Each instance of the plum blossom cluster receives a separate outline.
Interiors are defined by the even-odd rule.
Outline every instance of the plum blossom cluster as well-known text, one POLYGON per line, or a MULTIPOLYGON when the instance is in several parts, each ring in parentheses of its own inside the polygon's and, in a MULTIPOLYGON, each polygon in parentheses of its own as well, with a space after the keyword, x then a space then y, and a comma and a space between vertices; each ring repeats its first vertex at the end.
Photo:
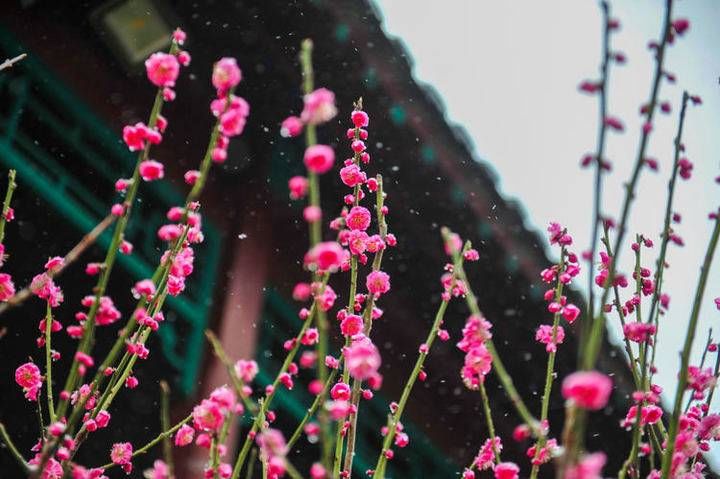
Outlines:
POLYGON ((300 116, 290 116, 282 122, 280 132, 283 137, 296 137, 300 135, 306 125, 316 125, 328 122, 337 115, 337 109, 335 105, 335 94, 326 88, 319 88, 305 95, 303 99, 304 103, 303 109, 300 116))
POLYGON ((568 302, 567 297, 562 294, 563 288, 571 283, 573 279, 580 273, 580 267, 577 255, 567 249, 573 242, 572 236, 558 223, 550 223, 548 230, 550 245, 559 245, 561 257, 557 264, 543 270, 540 275, 543 282, 550 284, 555 284, 553 288, 547 290, 544 295, 544 299, 548 303, 547 310, 554 315, 555 320, 552 325, 543 324, 538 327, 535 338, 538 342, 544 344, 547 352, 553 354, 557 351, 557 345, 563 343, 565 336, 564 328, 559 323, 559 318, 563 317, 568 324, 573 324, 580 315, 581 311, 576 305, 568 302))

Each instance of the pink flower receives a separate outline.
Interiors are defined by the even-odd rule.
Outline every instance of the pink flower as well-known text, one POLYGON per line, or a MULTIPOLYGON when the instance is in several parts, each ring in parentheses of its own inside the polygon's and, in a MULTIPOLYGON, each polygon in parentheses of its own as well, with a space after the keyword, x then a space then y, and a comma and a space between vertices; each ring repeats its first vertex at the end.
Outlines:
POLYGON ((0 301, 4 302, 7 301, 15 295, 15 287, 10 275, 6 273, 0 273, 0 301))
POLYGON ((303 211, 303 217, 306 222, 311 223, 316 223, 322 219, 322 211, 320 207, 314 205, 310 205, 305 207, 303 211))
MULTIPOLYGON (((31 282, 30 288, 33 293, 40 298, 46 300, 52 307, 56 307, 63 301, 64 297, 62 291, 46 273, 42 273, 35 276, 31 282)), ((0 283, 3 281, 0 277, 0 283)))
POLYGON ((549 325, 541 325, 536 332, 535 340, 546 345, 546 352, 557 352, 557 344, 562 344, 564 340, 565 334, 564 329, 560 326, 558 326, 553 339, 553 326, 549 325))
POLYGON ((606 117, 604 121, 606 126, 613 130, 620 132, 624 131, 624 126, 621 120, 615 117, 606 117))
POLYGON ((378 296, 387 292, 390 290, 390 277, 387 273, 380 271, 374 271, 369 273, 366 279, 366 285, 369 292, 373 294, 378 296))
POLYGON ((368 126, 369 122, 369 117, 367 113, 361 110, 354 110, 351 114, 351 120, 356 128, 364 128, 368 126))
POLYGON ((180 27, 176 28, 172 35, 173 41, 174 41, 179 45, 183 45, 186 40, 187 36, 186 32, 181 29, 180 27))
POLYGON ((277 456, 284 457, 287 452, 287 445, 284 436, 280 430, 271 428, 267 428, 257 435, 256 441, 264 458, 268 458, 277 456))
POLYGON ((175 435, 175 445, 181 447, 189 445, 193 441, 194 433, 194 429, 186 424, 183 424, 178 430, 175 435))
POLYGON ((578 463, 568 469, 565 475, 565 479, 602 479, 602 470, 606 461, 606 455, 601 452, 597 453, 589 454, 582 457, 578 463))
POLYGON ((167 465, 164 461, 158 459, 154 461, 152 469, 145 470, 143 476, 148 479, 169 479, 169 469, 167 465))
POLYGON ((42 377, 39 369, 33 362, 28 362, 18 367, 15 372, 15 380, 18 385, 23 388, 26 398, 31 401, 36 401, 39 392, 42 385, 42 377))
POLYGON ((223 96, 228 91, 238 85, 242 78, 242 74, 235 58, 225 57, 215 63, 212 75, 212 83, 218 91, 219 96, 223 96))
POLYGON ((193 418, 195 429, 203 431, 219 431, 222 425, 224 420, 220 406, 217 402, 207 399, 203 399, 200 404, 194 407, 193 412, 193 418))
POLYGON ((332 168, 335 158, 333 149, 329 146, 319 144, 321 145, 313 145, 307 148, 304 154, 304 163, 309 171, 319 174, 324 174, 332 168))
POLYGON ((185 183, 190 185, 194 185, 196 181, 200 178, 201 174, 198 170, 188 170, 184 175, 184 179, 185 183))
POLYGON ((45 267, 46 271, 50 272, 55 270, 63 266, 64 264, 64 259, 61 257, 57 256, 55 257, 49 258, 45 265, 45 267))
POLYGON ((364 183, 367 180, 366 175, 357 164, 353 163, 344 167, 340 171, 340 177, 343 183, 347 186, 351 188, 364 183))
POLYGON ((329 412, 330 416, 333 420, 338 421, 345 418, 351 413, 352 409, 352 405, 349 401, 341 400, 336 401, 329 401, 325 403, 325 409, 329 412))
POLYGON ((305 262, 306 266, 313 267, 320 271, 335 271, 339 269, 345 257, 345 251, 337 242, 332 241, 328 242, 321 242, 314 246, 307 254, 305 258, 305 262))
POLYGON ((325 88, 320 88, 304 96, 304 108, 301 114, 301 118, 304 123, 315 125, 329 121, 337 114, 337 110, 335 106, 335 96, 333 92, 325 88))
POLYGON ((690 23, 688 19, 684 18, 680 18, 672 21, 672 26, 674 30, 677 35, 681 36, 690 28, 690 23))
MULTIPOLYGON (((240 135, 243 131, 247 120, 247 115, 237 108, 230 108, 221 115, 219 129, 222 134, 229 137, 240 135)), ((222 161, 214 160, 218 163, 222 161)))
MULTIPOLYGON (((115 443, 112 447, 110 453, 111 461, 115 464, 123 466, 129 465, 132 458, 133 448, 131 443, 126 442, 124 443, 115 443)), ((123 468, 127 474, 129 472, 124 466, 123 468)))
POLYGON ((475 315, 471 315, 467 319, 462 332, 463 336, 462 340, 458 342, 457 347, 464 352, 467 352, 474 347, 493 337, 490 331, 492 324, 483 317, 475 315))
POLYGON ((461 370, 461 376, 466 387, 472 390, 477 390, 484 381, 485 376, 490 372, 492 365, 492 357, 490 353, 487 349, 484 343, 480 343, 470 349, 465 356, 464 365, 461 370))
POLYGON ((152 181, 164 178, 164 168, 163 164, 154 160, 147 160, 142 162, 139 167, 139 173, 143 180, 148 181, 152 181))
POLYGON ((313 463, 310 469, 310 479, 327 479, 327 472, 325 468, 322 464, 318 463, 313 463))
POLYGON ((346 216, 345 220, 347 227, 351 230, 358 230, 365 231, 369 227, 371 220, 371 215, 368 209, 364 207, 360 206, 354 206, 346 216))
POLYGON ((319 333, 317 328, 310 328, 306 330, 301 339, 301 342, 303 345, 310 346, 318 343, 319 337, 319 333))
POLYGON ((580 313, 580 309, 573 304, 567 304, 562 311, 562 316, 571 324, 576 320, 580 313))
POLYGON ((656 330, 656 326, 652 324, 637 322, 628 322, 623 327, 623 333, 628 340, 639 343, 652 341, 652 337, 656 330))
POLYGON ((288 185, 290 193, 290 198, 294 200, 302 199, 306 196, 308 189, 309 182, 306 177, 300 176, 295 176, 289 179, 288 185))
POLYGON ((515 464, 511 462, 503 462, 496 465, 494 471, 494 475, 495 479, 517 479, 519 476, 519 467, 515 464))
POLYGON ((286 138, 290 137, 294 137, 299 136, 303 129, 303 122, 299 117, 295 116, 290 116, 282 122, 280 132, 281 136, 286 138))
POLYGON ((715 441, 720 440, 720 414, 710 414, 702 419, 699 426, 698 431, 698 435, 700 439, 705 440, 713 440, 715 441))
POLYGON ((381 364, 381 358, 377 348, 368 337, 363 336, 354 340, 349 347, 344 350, 346 365, 351 376, 355 379, 362 381, 376 374, 381 364))
POLYGON ((479 451, 474 461, 475 466, 480 470, 491 469, 494 465, 495 449, 499 455, 502 450, 502 443, 500 437, 496 437, 492 439, 487 439, 479 451))
POLYGON ((180 65, 176 57, 167 53, 157 52, 149 57, 145 62, 147 76, 151 83, 160 88, 169 87, 173 87, 179 74, 180 65))
POLYGON ((132 289, 132 293, 135 298, 138 298, 142 296, 151 296, 155 294, 156 289, 155 285, 151 279, 144 279, 136 283, 132 289))
POLYGON ((596 371, 578 371, 566 377, 562 384, 562 394, 565 399, 571 400, 579 407, 591 410, 598 410, 603 408, 607 403, 613 386, 610 378, 604 374, 596 371))
POLYGON ((345 317, 341 322, 341 331, 343 335, 348 336, 353 336, 358 334, 362 332, 364 324, 361 316, 350 314, 345 317))
POLYGON ((330 391, 330 395, 333 400, 341 400, 346 401, 350 400, 351 390, 350 386, 346 383, 341 382, 335 384, 330 391))
POLYGON ((253 360, 247 360, 241 359, 236 362, 234 366, 235 372, 240 379, 246 384, 251 383, 259 371, 259 368, 257 362, 253 360))

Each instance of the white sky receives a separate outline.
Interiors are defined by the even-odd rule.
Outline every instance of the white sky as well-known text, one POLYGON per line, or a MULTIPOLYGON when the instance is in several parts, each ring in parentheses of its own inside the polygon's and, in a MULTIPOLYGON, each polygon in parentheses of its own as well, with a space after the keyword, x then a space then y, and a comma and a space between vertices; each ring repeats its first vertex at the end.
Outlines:
MULTIPOLYGON (((581 79, 596 79, 599 67, 602 17, 597 2, 572 0, 537 1, 419 0, 376 0, 385 18, 386 31, 403 39, 415 62, 415 77, 434 86, 445 100, 449 119, 464 126, 475 142, 478 156, 495 168, 501 179, 498 187, 505 196, 520 199, 528 214, 529 226, 542 230, 549 221, 560 221, 573 234, 578 251, 588 247, 591 218, 591 172, 578 167, 582 155, 595 150, 598 99, 576 92, 581 79)), ((665 207, 668 176, 672 167, 673 143, 683 88, 702 96, 704 105, 688 109, 683 140, 690 160, 695 164, 692 180, 678 183, 674 209, 684 216, 676 231, 685 239, 686 247, 669 247, 669 265, 663 289, 671 295, 670 313, 661 322, 658 356, 659 382, 670 394, 674 394, 679 358, 701 263, 712 228, 706 215, 720 204, 720 187, 712 180, 720 174, 720 26, 720 3, 715 0, 677 0, 674 17, 690 18, 691 30, 668 50, 665 68, 679 77, 675 86, 663 81, 659 98, 673 102, 672 115, 657 115, 647 155, 660 161, 660 172, 642 171, 638 197, 633 207, 628 239, 641 232, 659 241, 665 207)), ((623 196, 622 185, 629 175, 636 156, 641 122, 637 109, 649 98, 654 61, 646 42, 659 38, 665 2, 658 0, 611 1, 613 15, 621 20, 622 29, 611 38, 612 49, 624 51, 629 61, 623 66, 612 66, 608 112, 624 120, 626 129, 624 134, 609 134, 605 155, 613 164, 613 173, 605 177, 604 212, 618 219, 623 196)), ((720 295, 720 251, 709 278, 696 341, 695 354, 698 358, 710 327, 714 327, 716 339, 720 340, 720 315, 712 300, 720 295)), ((621 270, 631 272, 629 242, 621 256, 621 270)), ((655 256, 642 262, 655 270, 655 256)), ((584 291, 586 284, 584 277, 575 287, 584 291)), ((714 459, 720 459, 720 448, 713 448, 714 459)), ((617 317, 610 319, 617 334, 617 317)))

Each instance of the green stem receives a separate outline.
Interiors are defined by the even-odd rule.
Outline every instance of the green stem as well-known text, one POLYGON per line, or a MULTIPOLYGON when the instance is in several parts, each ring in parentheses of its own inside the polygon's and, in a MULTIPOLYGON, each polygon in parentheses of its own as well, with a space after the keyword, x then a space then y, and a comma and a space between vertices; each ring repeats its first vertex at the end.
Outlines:
MULTIPOLYGON (((531 429, 536 438, 542 435, 539 421, 531 414, 517 390, 511 377, 507 371, 496 349, 492 339, 486 339, 485 345, 492 357, 493 370, 497 376, 513 406, 520 417, 531 429)), ((472 315, 482 316, 477 299, 468 280, 462 264, 456 268, 458 280, 462 281, 466 288, 465 301, 472 315)))
MULTIPOLYGON (((642 409, 645 404, 644 398, 636 404, 636 414, 631 443, 631 449, 626 460, 618 474, 618 479, 624 479, 628 471, 632 467, 636 469, 639 461, 638 454, 643 427, 641 422, 642 416, 642 409)), ((642 297, 641 255, 643 240, 641 235, 636 235, 636 242, 638 247, 635 253, 635 266, 634 270, 636 287, 635 294, 638 298, 642 297)), ((648 345, 645 343, 640 343, 639 350, 639 358, 642 377, 640 383, 639 391, 645 392, 650 385, 646 385, 647 371, 647 355, 648 345)), ((637 322, 642 324, 642 303, 640 302, 635 308, 637 322)))
POLYGON ((254 468, 253 466, 256 460, 257 460, 258 450, 257 448, 253 448, 251 452, 249 461, 248 462, 248 467, 246 473, 245 479, 252 479, 254 472, 254 468))
MULTIPOLYGON (((540 420, 542 425, 548 418, 549 406, 552 387, 555 375, 555 371, 554 367, 556 355, 556 351, 554 350, 548 354, 544 390, 541 402, 541 415, 540 420)), ((565 268, 565 260, 566 252, 564 247, 562 247, 559 261, 557 267, 557 280, 555 288, 555 301, 560 302, 563 290, 563 284, 560 277, 565 268)), ((539 457, 546 442, 546 435, 541 435, 537 441, 533 464, 530 477, 531 479, 535 479, 539 472, 539 465, 535 463, 539 457)), ((561 315, 558 311, 553 318, 552 341, 555 345, 561 315)))
POLYGON ((0 245, 4 240, 5 231, 5 227, 7 220, 7 215, 10 208, 12 197, 17 186, 15 181, 16 177, 16 170, 12 169, 8 171, 8 185, 5 197, 2 208, 2 215, 0 218, 0 245))
MULTIPOLYGON (((101 272, 97 283, 94 289, 95 293, 95 300, 88 313, 83 334, 76 351, 86 353, 91 350, 94 342, 95 319, 100 305, 100 299, 105 293, 123 235, 127 225, 140 184, 139 168, 141 163, 148 158, 151 145, 149 141, 138 156, 130 185, 126 195, 124 213, 116 223, 111 242, 109 246, 103 263, 104 267, 101 272)), ((164 102, 161 88, 156 93, 154 102, 147 127, 154 128, 164 102)), ((63 390, 69 392, 74 390, 79 379, 79 362, 74 359, 63 390)), ((68 406, 68 400, 61 400, 58 410, 58 416, 64 416, 68 406)))
POLYGON ((55 422, 56 418, 53 400, 52 381, 52 364, 51 341, 51 331, 53 320, 51 307, 49 302, 46 303, 45 330, 45 346, 46 368, 46 377, 47 395, 49 418, 51 424, 55 422))
MULTIPOLYGON (((346 432, 347 442, 343 470, 351 474, 355 454, 357 425, 360 405, 361 387, 362 381, 353 378, 351 401, 355 411, 350 420, 350 426, 346 432)), ((382 240, 386 241, 387 227, 385 215, 383 211, 385 196, 382 177, 379 173, 376 177, 377 185, 375 207, 378 226, 378 233, 382 240)), ((375 303, 375 298, 371 295, 367 300, 364 315, 364 334, 369 337, 372 326, 372 313, 375 303)), ((381 249, 375 255, 372 265, 372 271, 376 272, 380 270, 385 249, 381 249)), ((354 191, 354 204, 359 205, 359 186, 355 186, 354 191)), ((355 102, 355 110, 362 110, 362 97, 355 102)), ((354 160, 356 164, 360 163, 361 157, 360 153, 355 153, 354 160)), ((360 139, 360 129, 355 127, 355 139, 360 139)), ((353 313, 349 305, 349 313, 353 313)))
POLYGON ((602 221, 601 209, 603 160, 607 127, 605 120, 607 113, 607 88, 609 80, 610 48, 610 17, 609 6, 606 1, 602 1, 601 6, 603 14, 603 28, 602 59, 600 73, 599 93, 598 97, 600 118, 595 159, 593 209, 593 219, 588 274, 588 312, 586 316, 588 325, 581 321, 580 328, 580 344, 578 350, 579 357, 582 357, 588 334, 587 328, 591 326, 594 316, 594 299, 593 267, 596 255, 599 225, 602 221))
MULTIPOLYGON (((302 337, 312 322, 318 309, 317 302, 313 302, 311 309, 300 330, 296 336, 293 347, 287 355, 283 364, 272 384, 271 390, 262 401, 258 410, 258 414, 244 442, 233 469, 231 479, 238 479, 242 468, 252 443, 252 439, 259 429, 270 406, 280 384, 280 376, 287 371, 290 364, 294 359, 299 349, 302 337)), ((325 274, 323 278, 321 290, 319 294, 321 294, 329 279, 329 274, 325 274)))
MULTIPOLYGON (((161 398, 161 413, 160 418, 161 426, 161 430, 169 430, 170 426, 170 412, 169 408, 170 392, 170 388, 166 380, 160 380, 161 398)), ((172 448, 172 442, 169 435, 163 438, 163 457, 168 469, 168 476, 170 479, 174 478, 174 466, 172 448)))
POLYGON ((490 404, 485 385, 483 380, 480 384, 480 390, 483 407, 490 440, 496 464, 500 464, 500 454, 497 448, 494 440, 496 436, 494 424, 491 413, 490 404))
POLYGON ((696 330, 708 276, 720 234, 720 216, 715 221, 715 225, 702 266, 685 340, 684 346, 681 355, 681 363, 675 397, 673 412, 670 422, 666 448, 662 463, 662 479, 669 479, 672 458, 675 450, 675 441, 678 431, 679 420, 681 414, 683 394, 687 386, 689 358, 696 330))
POLYGON ((30 468, 10 437, 3 423, 0 423, 0 437, 7 447, 12 455, 18 463, 25 473, 30 472, 30 468))
POLYGON ((292 478, 290 479, 303 479, 301 474, 299 472, 290 462, 286 457, 285 459, 285 466, 287 474, 292 478))
MULTIPOLYGON (((441 325, 448 305, 448 301, 443 299, 438 307, 433 324, 424 343, 425 347, 420 350, 414 367, 403 389, 397 408, 391 415, 388 427, 376 465, 374 478, 378 479, 384 479, 385 470, 387 459, 387 452, 389 451, 397 430, 397 426, 400 421, 401 417, 414 385, 427 357, 441 325)), ((460 279, 460 271, 462 271, 463 256, 457 252, 454 253, 454 266, 450 283, 452 288, 456 281, 460 279)), ((443 228, 443 239, 446 244, 450 241, 449 239, 451 234, 447 228, 443 228)), ((467 241, 464 250, 470 249, 470 243, 467 241)))
MULTIPOLYGON (((651 303, 649 320, 654 322, 656 326, 659 326, 659 317, 660 311, 659 304, 659 300, 662 293, 662 286, 664 278, 665 260, 668 247, 670 240, 670 226, 673 213, 673 204, 676 181, 679 169, 679 161, 682 149, 682 137, 689 96, 686 90, 683 94, 677 133, 674 140, 674 157, 672 173, 668 185, 668 197, 667 199, 660 253, 656 265, 657 270, 655 276, 656 280, 656 284, 651 303)), ((655 365, 655 359, 657 348, 657 328, 654 336, 651 360, 651 365, 655 365)))
POLYGON ((222 345, 216 335, 210 330, 206 330, 205 334, 208 340, 211 344, 215 355, 225 366, 237 395, 242 401, 245 407, 250 413, 257 413, 257 405, 251 401, 249 397, 245 394, 244 389, 245 384, 237 375, 233 364, 227 355, 222 345))
POLYGON ((305 415, 290 438, 287 442, 287 449, 291 450, 294 445, 303 433, 304 427, 317 410, 319 406, 323 403, 338 374, 339 368, 331 371, 326 381, 322 390, 315 398, 311 406, 307 410, 305 415))

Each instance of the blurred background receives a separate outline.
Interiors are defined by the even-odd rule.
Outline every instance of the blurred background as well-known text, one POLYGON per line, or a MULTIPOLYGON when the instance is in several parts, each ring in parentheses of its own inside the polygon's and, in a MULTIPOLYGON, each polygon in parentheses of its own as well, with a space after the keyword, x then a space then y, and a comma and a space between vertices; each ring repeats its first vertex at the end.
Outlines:
MULTIPOLYGON (((127 235, 135 245, 135 254, 121 257, 108 291, 126 317, 134 303, 129 287, 138 279, 149 277, 162 251, 156 232, 168 207, 180 203, 187 189, 181 175, 199 164, 213 120, 207 107, 214 94, 209 78, 213 62, 222 56, 236 56, 245 76, 238 91, 252 106, 246 133, 231 144, 227 162, 213 169, 202 201, 206 242, 197 249, 196 269, 186 293, 168 304, 167 321, 150 343, 151 359, 135 371, 141 385, 114 406, 112 427, 96 433, 97 440, 85 446, 78 460, 92 467, 107 462, 109 444, 123 440, 143 445, 159 431, 159 379, 172 381, 174 417, 183 418, 194 402, 228 380, 205 343, 204 328, 215 330, 232 359, 255 358, 261 365, 258 387, 271 382, 283 359, 282 343, 300 327, 291 293, 294 283, 308 278, 299 261, 308 245, 301 204, 288 200, 287 179, 302 172, 303 141, 279 136, 279 122, 302 109, 299 50, 302 38, 314 39, 316 84, 336 91, 339 116, 320 130, 320 141, 333 145, 342 159, 352 102, 361 96, 371 118, 368 173, 385 175, 391 229, 400 242, 385 258, 394 289, 382 302, 385 315, 372 334, 383 355, 384 386, 374 399, 363 403, 355 475, 359 476, 375 462, 388 403, 398 398, 439 301, 439 278, 445 261, 438 228, 446 224, 476 244, 482 259, 467 269, 485 315, 493 322, 497 346, 521 393, 539 410, 547 353, 533 340, 536 327, 548 321, 539 274, 554 258, 542 233, 548 221, 559 221, 573 233, 578 252, 589 244, 591 174, 578 168, 580 158, 595 147, 597 100, 576 93, 580 80, 597 78, 601 35, 600 9, 595 2, 377 1, 227 1, 191 2, 148 0, 61 3, 24 0, 8 2, 0 16, 0 58, 28 52, 28 58, 0 76, 0 161, 2 169, 17 168, 16 219, 6 230, 6 269, 21 287, 40 271, 48 256, 62 255, 106 215, 115 198, 114 180, 129 175, 135 160, 120 139, 122 125, 146 120, 155 90, 146 80, 142 63, 149 53, 166 48, 170 32, 178 25, 187 31, 192 64, 180 74, 177 99, 164 108, 170 124, 163 143, 152 152, 166 167, 166 180, 143 186, 127 235)), ((666 288, 673 300, 660 335, 659 383, 672 391, 691 298, 709 231, 707 212, 717 206, 718 139, 720 59, 709 46, 720 45, 720 8, 715 1, 678 1, 677 15, 691 19, 691 31, 668 51, 667 68, 679 77, 676 85, 663 84, 660 97, 673 103, 673 115, 658 117, 648 153, 660 162, 660 173, 643 172, 630 230, 657 237, 661 227, 677 112, 683 87, 703 97, 704 105, 688 113, 685 138, 688 156, 695 164, 692 182, 679 184, 676 205, 684 220, 677 228, 687 246, 670 250, 666 288)), ((454 347, 468 311, 459 302, 452 305, 445 324, 453 339, 436 345, 426 365, 429 380, 417 385, 404 422, 412 442, 393 459, 391 477, 452 477, 468 464, 487 437, 478 395, 464 389, 458 375, 463 354, 454 347)), ((628 63, 611 69, 610 112, 625 120, 626 134, 609 136, 607 157, 614 167, 606 182, 604 213, 617 217, 623 186, 634 160, 641 122, 637 111, 649 94, 653 58, 645 44, 659 35, 663 11, 660 0, 611 4, 623 27, 612 39, 613 48, 625 52, 628 63)), ((43 355, 34 344, 44 305, 34 301, 1 315, 0 416, 26 456, 37 439, 34 411, 16 388, 11 374, 23 358, 43 355)), ((630 439, 618 425, 627 410, 631 381, 613 329, 598 366, 613 375, 617 387, 608 408, 592 416, 588 448, 609 454, 607 472, 619 469, 630 439)), ((110 238, 106 235, 58 280, 67 298, 57 314, 66 327, 94 283, 83 273, 86 262, 99 261, 110 238)), ((300 420, 312 398, 302 384, 276 401, 277 426, 288 431, 300 420)), ((498 434, 508 438, 518 421, 501 388, 491 375, 489 387, 498 434)), ((343 192, 335 173, 322 177, 323 209, 333 216, 340 211, 343 192)), ((717 315, 709 298, 719 295, 718 267, 712 271, 697 341, 699 347, 717 315)), ((206 452, 185 450, 178 460, 178 479, 200 477, 206 452)), ((577 351, 574 336, 569 334, 557 358, 560 378, 574 369, 577 351)), ((317 454, 317 446, 301 440, 289 457, 305 471, 317 454)), ((556 387, 551 402, 551 435, 562 429, 563 402, 556 387)), ((56 348, 67 353, 57 366, 56 378, 68 367, 74 342, 60 333, 56 348)), ((525 445, 507 440, 503 457, 525 465, 525 445)), ((20 477, 7 454, 0 454, 0 477, 20 477)), ((111 327, 99 332, 98 351, 109 348, 117 331, 111 327)), ((136 472, 149 465, 160 451, 136 462, 136 472)), ((333 285, 343 303, 347 288, 341 281, 333 285)), ((300 372, 305 385, 314 377, 312 371, 300 372)))

